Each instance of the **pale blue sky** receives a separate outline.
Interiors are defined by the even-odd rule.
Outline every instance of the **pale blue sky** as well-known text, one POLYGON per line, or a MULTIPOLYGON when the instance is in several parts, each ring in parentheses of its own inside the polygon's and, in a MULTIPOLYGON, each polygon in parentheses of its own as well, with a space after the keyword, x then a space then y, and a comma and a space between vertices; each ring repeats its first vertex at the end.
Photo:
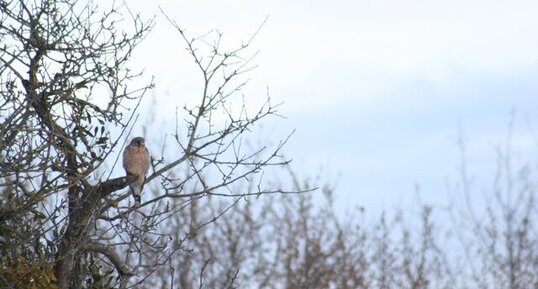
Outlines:
MULTIPOLYGON (((456 177, 458 161, 457 136, 460 122, 466 136, 472 169, 482 172, 493 171, 494 145, 505 140, 512 109, 516 110, 515 150, 536 156, 538 119, 538 16, 538 1, 403 1, 399 0, 366 1, 129 1, 130 9, 157 16, 156 27, 135 55, 136 65, 146 68, 146 73, 157 77, 155 94, 161 102, 172 102, 179 106, 200 94, 199 80, 193 74, 192 62, 184 51, 180 37, 158 12, 159 6, 193 37, 216 28, 223 32, 231 48, 249 37, 267 15, 269 19, 252 46, 262 51, 255 61, 260 67, 250 75, 252 79, 245 92, 253 106, 263 99, 267 86, 273 99, 285 102, 281 110, 288 119, 268 123, 262 135, 271 138, 281 138, 294 128, 296 132, 285 152, 294 159, 294 168, 312 175, 324 168, 323 176, 327 179, 337 178, 339 202, 348 206, 357 205, 380 209, 414 198, 414 183, 421 184, 422 200, 440 203, 446 199, 445 181, 456 177), (534 135, 528 125, 535 127, 534 135)), ((159 107, 163 115, 173 116, 174 106, 159 107)))

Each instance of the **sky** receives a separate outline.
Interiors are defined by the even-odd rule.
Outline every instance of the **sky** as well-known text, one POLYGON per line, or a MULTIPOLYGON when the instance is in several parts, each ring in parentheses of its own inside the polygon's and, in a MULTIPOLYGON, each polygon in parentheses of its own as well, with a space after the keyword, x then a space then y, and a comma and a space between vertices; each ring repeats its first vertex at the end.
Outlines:
POLYGON ((159 11, 159 7, 194 37, 216 28, 223 33, 224 45, 236 46, 249 38, 264 20, 268 18, 252 45, 259 53, 253 62, 259 67, 248 75, 251 79, 244 92, 250 105, 259 105, 268 90, 274 103, 283 102, 279 112, 287 118, 269 121, 261 129, 260 136, 272 140, 280 139, 296 130, 284 152, 294 160, 292 167, 303 176, 321 175, 321 181, 336 185, 337 203, 344 208, 359 206, 375 211, 417 201, 417 187, 422 201, 440 205, 447 201, 447 186, 457 181, 459 158, 458 138, 464 140, 470 171, 486 189, 494 171, 496 146, 505 143, 511 130, 512 151, 524 161, 536 157, 538 140, 538 36, 538 1, 410 1, 406 0, 276 1, 139 1, 128 1, 130 9, 147 17, 156 16, 155 28, 134 54, 135 65, 143 67, 146 74, 155 76, 156 88, 153 92, 161 115, 174 117, 175 103, 179 106, 200 94, 200 80, 178 34, 159 11), (508 128, 513 119, 513 130, 508 128))

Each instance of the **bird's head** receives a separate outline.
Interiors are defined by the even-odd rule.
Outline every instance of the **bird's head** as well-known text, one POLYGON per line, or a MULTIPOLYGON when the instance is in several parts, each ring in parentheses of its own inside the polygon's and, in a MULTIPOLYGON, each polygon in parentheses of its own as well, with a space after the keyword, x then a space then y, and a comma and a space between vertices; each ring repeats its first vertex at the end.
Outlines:
POLYGON ((130 146, 144 146, 145 144, 145 139, 142 137, 137 137, 133 138, 130 144, 130 146))

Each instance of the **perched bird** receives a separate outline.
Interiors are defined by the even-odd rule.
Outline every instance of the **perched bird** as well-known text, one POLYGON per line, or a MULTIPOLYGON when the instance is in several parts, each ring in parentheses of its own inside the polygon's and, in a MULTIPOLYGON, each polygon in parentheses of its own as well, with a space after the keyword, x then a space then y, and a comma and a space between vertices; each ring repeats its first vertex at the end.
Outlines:
POLYGON ((150 163, 150 158, 148 149, 145 146, 145 142, 144 138, 140 137, 136 137, 131 140, 129 145, 125 149, 123 155, 123 165, 125 170, 128 177, 133 175, 134 181, 129 184, 130 190, 135 200, 135 205, 139 207, 141 199, 140 197, 144 184, 146 175, 149 169, 150 163))

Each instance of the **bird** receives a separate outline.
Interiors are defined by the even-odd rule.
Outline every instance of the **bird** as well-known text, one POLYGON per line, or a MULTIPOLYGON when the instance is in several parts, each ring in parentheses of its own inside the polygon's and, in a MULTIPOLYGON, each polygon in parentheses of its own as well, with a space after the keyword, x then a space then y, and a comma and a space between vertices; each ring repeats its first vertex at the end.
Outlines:
POLYGON ((130 175, 134 180, 129 185, 130 191, 135 201, 135 206, 139 206, 141 201, 141 195, 145 180, 146 175, 149 169, 150 163, 150 157, 149 152, 145 144, 145 139, 142 137, 134 137, 124 150, 123 155, 123 166, 129 179, 130 175))

